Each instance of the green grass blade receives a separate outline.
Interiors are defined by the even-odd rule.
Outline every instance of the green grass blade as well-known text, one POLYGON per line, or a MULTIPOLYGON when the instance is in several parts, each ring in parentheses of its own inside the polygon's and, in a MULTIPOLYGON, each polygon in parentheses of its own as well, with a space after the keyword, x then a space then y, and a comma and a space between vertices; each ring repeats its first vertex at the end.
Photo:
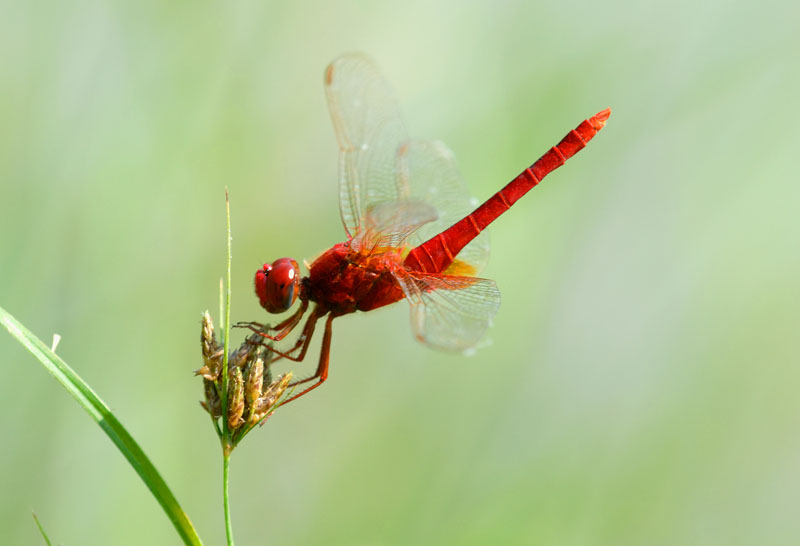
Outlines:
POLYGON ((33 518, 47 546, 52 546, 51 542, 48 537, 41 523, 35 513, 32 513, 33 518))
POLYGON ((180 506, 165 482, 143 451, 106 405, 82 379, 59 357, 54 353, 38 338, 0 306, 0 322, 21 344, 27 348, 64 387, 89 414, 107 434, 146 484, 173 524, 186 545, 202 545, 201 541, 188 517, 180 506))

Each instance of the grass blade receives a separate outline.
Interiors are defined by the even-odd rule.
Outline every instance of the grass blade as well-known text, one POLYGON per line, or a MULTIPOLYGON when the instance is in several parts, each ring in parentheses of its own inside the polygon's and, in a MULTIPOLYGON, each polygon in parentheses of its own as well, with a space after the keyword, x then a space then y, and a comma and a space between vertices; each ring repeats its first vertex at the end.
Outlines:
POLYGON ((82 379, 59 357, 48 348, 44 343, 0 306, 0 322, 64 387, 98 424, 115 444, 142 479, 160 504, 186 545, 202 545, 201 541, 188 517, 178 503, 168 486, 140 447, 106 405, 82 379))
POLYGON ((51 542, 44 529, 36 514, 32 513, 33 518, 47 546, 52 546, 51 542))

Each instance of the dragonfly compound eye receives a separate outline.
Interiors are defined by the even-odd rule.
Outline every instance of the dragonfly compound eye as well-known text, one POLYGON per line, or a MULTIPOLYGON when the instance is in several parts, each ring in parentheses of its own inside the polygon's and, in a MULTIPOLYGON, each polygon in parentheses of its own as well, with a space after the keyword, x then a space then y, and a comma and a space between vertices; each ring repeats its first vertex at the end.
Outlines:
POLYGON ((290 258, 281 258, 271 264, 266 264, 256 272, 255 283, 256 292, 263 307, 270 313, 278 313, 288 310, 293 304, 298 296, 300 279, 299 267, 296 261, 290 258))
POLYGON ((271 264, 264 264, 263 267, 257 270, 255 276, 255 291, 259 299, 261 306, 266 308, 266 280, 271 268, 271 264))

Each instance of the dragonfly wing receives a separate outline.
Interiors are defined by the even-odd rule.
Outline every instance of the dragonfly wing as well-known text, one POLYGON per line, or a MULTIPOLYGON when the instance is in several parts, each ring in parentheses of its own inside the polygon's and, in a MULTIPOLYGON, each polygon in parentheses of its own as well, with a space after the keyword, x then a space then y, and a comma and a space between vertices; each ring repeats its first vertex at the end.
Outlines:
MULTIPOLYGON (((410 198, 424 201, 435 207, 439 213, 438 219, 424 226, 409 239, 409 246, 413 248, 445 230, 472 212, 478 206, 478 201, 470 198, 467 187, 456 164, 454 155, 443 143, 436 141, 410 141, 399 148, 397 156, 397 171, 399 191, 410 198)), ((488 233, 484 230, 463 249, 459 253, 451 268, 444 272, 447 274, 474 275, 482 270, 488 261, 489 249, 488 233)))
POLYGON ((363 55, 352 54, 339 57, 330 64, 325 73, 325 88, 330 112, 340 149, 340 213, 348 236, 353 237, 360 233, 364 216, 370 204, 398 200, 394 170, 397 150, 408 138, 400 110, 389 85, 373 62, 363 55))
POLYGON ((351 241, 351 247, 355 250, 396 248, 401 246, 407 238, 422 226, 437 219, 437 210, 429 204, 419 201, 406 200, 408 201, 392 201, 373 203, 369 205, 362 221, 361 231, 351 241))
POLYGON ((483 336, 491 323, 500 305, 500 294, 494 281, 479 278, 448 275, 431 275, 404 270, 395 274, 410 305, 412 331, 418 340, 434 348, 453 351, 466 351, 473 348, 483 336))

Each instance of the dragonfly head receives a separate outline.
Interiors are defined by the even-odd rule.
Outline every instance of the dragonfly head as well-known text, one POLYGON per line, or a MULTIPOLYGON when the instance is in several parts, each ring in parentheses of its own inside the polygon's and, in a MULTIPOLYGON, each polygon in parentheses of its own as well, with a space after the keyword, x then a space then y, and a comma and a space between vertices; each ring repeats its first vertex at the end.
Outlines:
POLYGON ((280 313, 289 309, 297 299, 300 285, 300 273, 298 263, 292 258, 281 258, 270 264, 264 264, 262 268, 258 269, 255 275, 255 290, 262 306, 270 313, 280 313))

